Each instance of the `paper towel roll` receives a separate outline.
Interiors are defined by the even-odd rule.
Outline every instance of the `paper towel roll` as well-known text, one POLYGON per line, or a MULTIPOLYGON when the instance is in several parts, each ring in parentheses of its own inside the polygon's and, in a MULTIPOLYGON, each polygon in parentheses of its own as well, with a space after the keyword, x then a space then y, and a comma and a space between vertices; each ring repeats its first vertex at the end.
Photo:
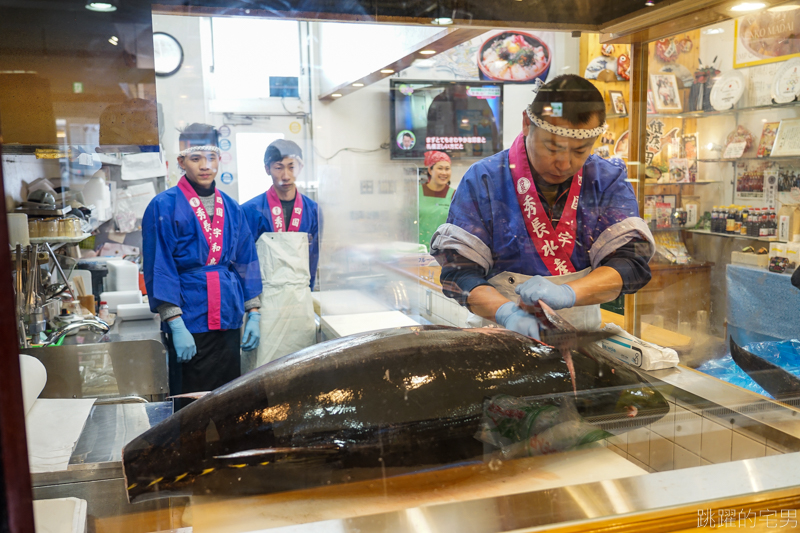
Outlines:
POLYGON ((26 416, 28 414, 39 395, 42 391, 46 383, 47 375, 45 367, 38 359, 24 354, 20 354, 20 369, 22 381, 23 401, 26 416))
POLYGON ((19 243, 22 247, 30 246, 28 222, 28 218, 26 214, 10 213, 7 217, 9 237, 9 242, 12 247, 19 243))

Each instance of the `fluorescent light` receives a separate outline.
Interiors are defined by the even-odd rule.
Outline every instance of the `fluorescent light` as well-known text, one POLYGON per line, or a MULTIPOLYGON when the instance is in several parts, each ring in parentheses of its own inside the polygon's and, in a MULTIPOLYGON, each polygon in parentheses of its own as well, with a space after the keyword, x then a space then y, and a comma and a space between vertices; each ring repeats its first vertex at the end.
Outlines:
POLYGON ((106 2, 89 2, 84 6, 88 10, 98 12, 112 12, 117 10, 117 8, 114 4, 106 2))
POLYGON ((340 93, 333 93, 331 96, 331 97, 336 98, 338 98, 342 96, 342 94, 340 93))
POLYGON ((432 24, 437 25, 452 25, 453 23, 453 19, 449 17, 438 17, 440 18, 435 18, 432 20, 432 24))
POLYGON ((437 53, 437 51, 435 50, 422 50, 418 52, 423 55, 432 55, 437 53))
POLYGON ((800 9, 800 5, 794 4, 789 4, 785 5, 777 6, 767 9, 767 11, 774 12, 786 12, 795 10, 800 9))
POLYGON ((745 12, 758 10, 766 7, 766 4, 761 2, 743 2, 730 8, 730 11, 737 12, 745 12))
POLYGON ((379 71, 381 72, 379 73, 388 74, 393 74, 395 71, 391 69, 383 69, 379 71))
POLYGON ((113 45, 116 46, 118 45, 118 41, 113 38, 109 38, 111 39, 108 39, 108 42, 113 45))
POLYGON ((364 87, 364 83, 353 83, 352 86, 355 87, 364 87))

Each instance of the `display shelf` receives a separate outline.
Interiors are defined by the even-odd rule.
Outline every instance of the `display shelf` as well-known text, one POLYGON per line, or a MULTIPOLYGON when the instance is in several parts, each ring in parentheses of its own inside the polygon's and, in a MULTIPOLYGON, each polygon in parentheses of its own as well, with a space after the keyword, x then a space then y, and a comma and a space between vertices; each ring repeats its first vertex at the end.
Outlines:
POLYGON ((653 186, 660 185, 658 186, 673 185, 677 185, 681 186, 688 185, 696 185, 715 184, 713 183, 721 184, 721 181, 706 181, 684 182, 671 182, 659 183, 655 181, 646 181, 645 186, 653 186))
POLYGON ((74 237, 31 237, 29 242, 36 244, 43 244, 47 243, 54 244, 74 244, 79 243, 88 238, 91 237, 91 233, 85 233, 80 236, 74 237))
POLYGON ((790 109, 800 107, 800 100, 785 104, 774 104, 758 106, 751 106, 738 108, 722 111, 693 111, 674 113, 661 113, 647 114, 647 118, 703 118, 717 116, 735 115, 741 113, 783 109, 790 109))
POLYGON ((708 235, 731 238, 735 238, 739 239, 760 241, 765 242, 773 242, 778 241, 778 236, 768 237, 755 237, 743 235, 739 235, 722 233, 717 233, 706 230, 695 230, 685 230, 691 233, 694 233, 708 235))
POLYGON ((629 115, 626 113, 612 113, 606 115, 606 119, 617 119, 628 118, 629 115))
POLYGON ((2 145, 2 151, 4 155, 36 155, 38 150, 57 150, 65 153, 56 156, 48 157, 41 157, 44 159, 50 159, 59 160, 67 158, 66 152, 71 152, 69 157, 76 157, 79 153, 76 148, 83 148, 85 153, 114 154, 130 154, 146 152, 158 152, 160 146, 156 145, 101 145, 63 144, 38 144, 34 145, 11 143, 7 143, 2 145))
POLYGON ((732 159, 725 159, 721 158, 717 159, 698 159, 697 162, 712 163, 734 163, 742 161, 766 161, 764 162, 775 161, 800 160, 800 156, 791 156, 769 157, 760 157, 750 156, 748 157, 743 157, 732 159))

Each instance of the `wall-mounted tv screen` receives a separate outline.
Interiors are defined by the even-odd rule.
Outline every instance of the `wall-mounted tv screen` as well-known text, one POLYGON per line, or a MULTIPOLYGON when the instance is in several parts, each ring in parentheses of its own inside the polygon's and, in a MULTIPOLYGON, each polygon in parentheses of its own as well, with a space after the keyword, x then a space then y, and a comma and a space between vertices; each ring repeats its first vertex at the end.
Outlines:
POLYGON ((392 79, 390 83, 391 93, 391 159, 423 159, 425 151, 432 150, 445 152, 453 159, 474 159, 487 157, 502 150, 502 118, 503 84, 487 82, 420 81, 392 79))

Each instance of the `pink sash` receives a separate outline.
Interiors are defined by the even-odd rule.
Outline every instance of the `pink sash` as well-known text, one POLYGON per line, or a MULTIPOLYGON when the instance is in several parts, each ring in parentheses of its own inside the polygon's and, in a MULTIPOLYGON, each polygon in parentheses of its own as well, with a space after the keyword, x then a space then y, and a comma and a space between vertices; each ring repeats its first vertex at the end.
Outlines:
MULTIPOLYGON (((209 222, 206 210, 187 178, 183 176, 178 182, 178 186, 192 209, 201 227, 209 247, 209 252, 206 264, 208 266, 218 265, 221 260, 224 231, 224 225, 225 209, 223 200, 219 191, 215 189, 215 202, 213 222, 209 222)), ((210 271, 206 272, 208 305, 208 324, 209 330, 219 330, 221 326, 221 301, 219 271, 210 271)))
POLYGON ((284 222, 282 205, 279 197, 273 187, 270 187, 266 193, 267 198, 272 218, 273 226, 275 232, 293 231, 298 233, 302 217, 303 205, 301 194, 296 189, 296 194, 292 213, 288 230, 284 228, 284 222))
POLYGON ((524 134, 519 134, 509 151, 509 163, 516 194, 528 233, 540 257, 552 275, 562 275, 576 272, 571 260, 571 255, 574 248, 577 226, 576 220, 578 203, 582 184, 582 170, 574 177, 562 215, 556 231, 552 226, 543 209, 533 178, 526 152, 524 134))

